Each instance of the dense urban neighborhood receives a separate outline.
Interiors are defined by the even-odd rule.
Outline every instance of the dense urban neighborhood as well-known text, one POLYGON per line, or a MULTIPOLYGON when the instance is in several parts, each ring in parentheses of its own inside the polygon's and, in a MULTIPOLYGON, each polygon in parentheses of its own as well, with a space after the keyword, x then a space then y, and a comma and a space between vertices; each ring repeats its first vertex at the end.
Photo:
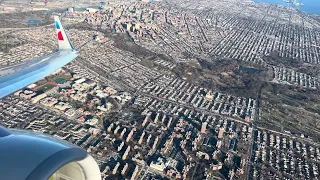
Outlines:
POLYGON ((0 125, 10 128, 23 129, 45 134, 68 141, 86 150, 98 162, 102 179, 247 179, 319 179, 320 169, 320 65, 320 18, 316 15, 309 15, 292 7, 239 0, 214 1, 204 0, 174 0, 152 1, 143 0, 115 1, 54 1, 44 4, 41 0, 28 3, 0 0, 0 20, 6 22, 12 13, 12 25, 0 26, 0 76, 10 73, 6 67, 21 63, 25 63, 56 51, 58 47, 52 16, 59 15, 79 56, 73 61, 50 75, 0 100, 0 125), (40 19, 38 24, 31 23, 29 19, 40 19))

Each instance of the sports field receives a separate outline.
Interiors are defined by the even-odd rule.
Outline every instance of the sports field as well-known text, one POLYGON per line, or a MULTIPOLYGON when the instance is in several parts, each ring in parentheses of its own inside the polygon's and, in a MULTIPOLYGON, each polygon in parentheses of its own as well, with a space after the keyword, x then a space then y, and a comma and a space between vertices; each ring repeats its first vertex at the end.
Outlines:
POLYGON ((66 80, 66 79, 62 77, 59 77, 54 80, 57 84, 63 84, 66 80))
POLYGON ((47 84, 43 86, 38 89, 39 90, 43 90, 41 91, 45 92, 53 88, 55 86, 51 84, 47 84))

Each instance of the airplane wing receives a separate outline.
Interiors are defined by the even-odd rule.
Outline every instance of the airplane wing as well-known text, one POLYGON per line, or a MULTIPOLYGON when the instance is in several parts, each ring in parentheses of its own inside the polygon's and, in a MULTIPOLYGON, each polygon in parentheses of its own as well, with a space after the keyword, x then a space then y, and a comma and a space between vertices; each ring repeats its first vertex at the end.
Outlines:
POLYGON ((68 36, 63 27, 57 15, 54 18, 55 23, 56 33, 59 49, 57 52, 20 64, 15 65, 7 67, 0 67, 0 98, 2 98, 33 83, 38 81, 42 79, 58 69, 62 67, 70 62, 78 56, 70 41, 68 36))
POLYGON ((59 51, 70 51, 74 50, 74 49, 70 41, 68 36, 65 31, 58 16, 54 16, 55 25, 56 29, 57 37, 58 39, 59 51))
MULTIPOLYGON (((42 134, 23 130, 7 129, 1 126, 0 127, 0 180, 57 180, 61 179, 76 180, 101 180, 101 176, 99 167, 95 160, 83 149, 66 141, 58 139, 42 134)), ((52 54, 8 67, 0 67, 0 98, 10 94, 24 87, 41 79, 60 68, 74 59, 77 55, 58 17, 54 17, 59 50, 52 54)))

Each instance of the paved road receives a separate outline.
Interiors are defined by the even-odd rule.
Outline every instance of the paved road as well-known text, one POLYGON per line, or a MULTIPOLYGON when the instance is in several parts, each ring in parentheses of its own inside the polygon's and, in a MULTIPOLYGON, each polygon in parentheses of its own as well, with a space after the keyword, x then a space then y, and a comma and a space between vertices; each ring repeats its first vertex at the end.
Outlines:
POLYGON ((197 162, 193 173, 191 179, 194 179, 194 177, 196 173, 199 163, 197 162))
POLYGON ((141 93, 141 95, 149 97, 162 101, 167 102, 178 105, 182 107, 185 107, 189 109, 193 109, 194 110, 202 113, 205 114, 213 116, 220 116, 226 118, 224 119, 228 119, 244 124, 249 125, 250 123, 243 120, 234 118, 235 117, 227 116, 222 114, 216 113, 209 111, 205 110, 189 105, 181 103, 180 103, 176 101, 171 100, 159 97, 145 93, 141 93))

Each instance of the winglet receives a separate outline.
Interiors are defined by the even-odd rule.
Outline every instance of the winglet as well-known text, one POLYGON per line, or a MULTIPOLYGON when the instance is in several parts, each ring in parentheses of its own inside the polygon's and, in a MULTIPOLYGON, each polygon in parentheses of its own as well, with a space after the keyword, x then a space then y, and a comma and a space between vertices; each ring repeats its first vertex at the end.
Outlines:
POLYGON ((59 47, 59 51, 73 51, 74 49, 62 25, 58 16, 54 16, 54 18, 56 30, 58 42, 59 47))

